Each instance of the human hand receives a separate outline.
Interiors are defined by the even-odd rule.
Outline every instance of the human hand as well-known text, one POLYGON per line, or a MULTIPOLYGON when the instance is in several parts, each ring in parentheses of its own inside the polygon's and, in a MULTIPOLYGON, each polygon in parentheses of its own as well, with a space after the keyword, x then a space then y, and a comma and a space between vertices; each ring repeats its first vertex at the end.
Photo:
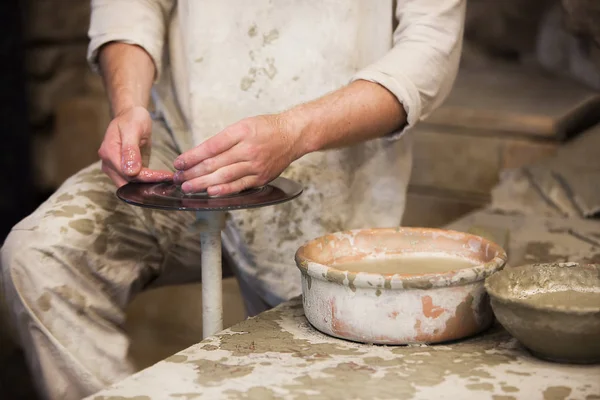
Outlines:
POLYGON ((264 185, 279 176, 291 163, 302 155, 300 147, 299 133, 293 129, 291 120, 280 114, 258 116, 245 119, 230 126, 196 147, 180 155, 173 163, 177 171, 174 177, 174 182, 182 184, 182 190, 186 193, 195 193, 205 190, 212 196, 232 194, 250 188, 264 185))
POLYGON ((143 107, 131 107, 120 113, 110 122, 98 153, 102 161, 102 171, 108 175, 118 188, 130 181, 143 182, 160 182, 172 180, 173 174, 169 171, 160 171, 148 169, 143 166, 141 150, 145 148, 149 149, 151 145, 151 130, 152 122, 149 112, 143 107))

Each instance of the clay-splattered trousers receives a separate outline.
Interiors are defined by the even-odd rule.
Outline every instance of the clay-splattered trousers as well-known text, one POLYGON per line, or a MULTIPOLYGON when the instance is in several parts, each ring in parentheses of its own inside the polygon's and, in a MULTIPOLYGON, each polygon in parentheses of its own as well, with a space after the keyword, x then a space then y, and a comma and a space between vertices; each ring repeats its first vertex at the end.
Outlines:
MULTIPOLYGON (((25 352, 39 391, 51 399, 79 399, 135 372, 134 367, 127 357, 129 341, 122 328, 125 318, 124 309, 136 294, 148 287, 194 281, 200 278, 200 243, 194 227, 194 213, 156 211, 129 206, 117 199, 115 186, 101 171, 100 164, 96 163, 71 177, 43 204, 31 215, 14 227, 1 250, 2 286, 12 321, 25 352)), ((160 122, 155 120, 150 168, 172 169, 172 163, 178 153, 171 136, 160 122)))

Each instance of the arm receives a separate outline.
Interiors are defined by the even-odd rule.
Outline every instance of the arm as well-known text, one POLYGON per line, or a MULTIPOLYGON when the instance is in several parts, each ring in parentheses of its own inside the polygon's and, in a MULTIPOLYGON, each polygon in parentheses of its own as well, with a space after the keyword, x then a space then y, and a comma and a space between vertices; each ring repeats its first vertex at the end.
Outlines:
POLYGON ((172 173, 164 171, 153 171, 143 167, 142 162, 141 149, 151 145, 151 119, 147 110, 153 81, 159 76, 166 20, 172 1, 168 0, 145 1, 135 0, 93 0, 91 22, 89 34, 91 39, 88 54, 88 58, 93 68, 101 73, 111 107, 113 118, 108 127, 99 152, 103 170, 118 187, 129 181, 159 181, 172 179, 172 173))
POLYGON ((350 85, 311 103, 289 110, 287 118, 300 121, 297 125, 302 137, 301 142, 309 144, 300 154, 353 144, 391 134, 390 138, 397 138, 407 129, 426 117, 441 104, 450 92, 458 70, 461 52, 466 0, 397 0, 396 16, 399 23, 394 33, 394 46, 384 57, 356 74, 350 85))
POLYGON ((183 154, 175 160, 176 173, 175 180, 182 183, 183 191, 194 192, 207 189, 210 195, 221 195, 264 184, 278 176, 291 162, 311 152, 346 146, 385 136, 393 139, 425 117, 443 101, 452 87, 458 68, 461 48, 465 8, 465 0, 398 0, 397 17, 400 22, 394 34, 394 46, 383 58, 358 73, 349 85, 312 102, 298 106, 279 114, 249 118, 231 126, 195 148, 183 154))
POLYGON ((116 42, 112 42, 102 47, 99 52, 99 68, 108 97, 111 108, 112 114, 115 117, 134 107, 140 107, 147 108, 150 100, 150 93, 156 71, 154 63, 148 53, 139 46, 116 42))
POLYGON ((149 147, 151 143, 151 118, 147 109, 153 80, 156 70, 151 58, 146 51, 135 45, 114 42, 103 46, 99 53, 99 65, 111 107, 113 118, 108 127, 98 153, 102 161, 102 169, 113 181, 119 187, 131 180, 150 182, 168 180, 172 179, 172 174, 166 171, 155 171, 142 167, 142 149, 149 147))
POLYGON ((298 139, 295 145, 299 152, 294 155, 294 160, 310 152, 343 147, 370 140, 395 131, 406 124, 406 113, 402 105, 391 92, 379 84, 362 80, 358 80, 342 88, 312 102, 301 105, 283 113, 280 117, 287 121, 293 131, 297 132, 298 139))

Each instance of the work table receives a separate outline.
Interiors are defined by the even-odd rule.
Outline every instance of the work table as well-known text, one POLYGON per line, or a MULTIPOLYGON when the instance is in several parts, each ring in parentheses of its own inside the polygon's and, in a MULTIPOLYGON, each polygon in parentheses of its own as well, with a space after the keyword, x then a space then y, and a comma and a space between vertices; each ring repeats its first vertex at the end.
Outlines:
POLYGON ((97 400, 135 399, 139 400, 172 399, 269 399, 273 398, 306 399, 368 398, 373 399, 464 399, 469 398, 502 400, 517 399, 586 399, 600 399, 600 366, 580 366, 551 363, 534 358, 500 326, 496 325, 486 332, 470 339, 440 345, 382 346, 364 345, 336 339, 322 334, 312 328, 304 316, 301 300, 296 299, 239 324, 174 355, 159 363, 89 398, 97 400))
MULTIPOLYGON (((600 400, 600 365, 582 366, 546 362, 533 357, 499 325, 473 338, 439 345, 385 346, 364 345, 336 339, 322 334, 311 327, 304 316, 301 299, 295 299, 272 310, 242 322, 162 361, 89 398, 94 400, 231 399, 340 399, 453 399, 600 400)), ((460 220, 448 228, 466 231, 475 229, 489 233, 508 250, 510 264, 546 261, 568 261, 599 262, 600 249, 597 245, 600 231, 598 221, 507 215, 481 210, 460 220)))

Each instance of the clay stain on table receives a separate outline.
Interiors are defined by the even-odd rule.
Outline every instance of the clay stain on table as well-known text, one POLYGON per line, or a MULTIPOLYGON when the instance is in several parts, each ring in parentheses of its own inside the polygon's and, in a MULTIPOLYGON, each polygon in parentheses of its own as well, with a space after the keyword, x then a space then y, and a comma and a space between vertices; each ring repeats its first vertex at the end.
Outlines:
POLYGON ((550 386, 543 392, 544 400, 563 400, 567 398, 571 393, 573 389, 563 386, 550 386))

